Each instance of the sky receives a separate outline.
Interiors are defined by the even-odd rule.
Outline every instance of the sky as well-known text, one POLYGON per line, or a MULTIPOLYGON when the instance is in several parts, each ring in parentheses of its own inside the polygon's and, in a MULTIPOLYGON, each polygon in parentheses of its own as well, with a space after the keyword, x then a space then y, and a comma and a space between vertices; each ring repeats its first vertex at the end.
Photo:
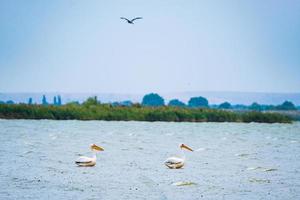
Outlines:
POLYGON ((71 92, 138 93, 158 92, 215 91, 274 92, 300 92, 300 1, 292 0, 254 0, 248 1, 230 0, 226 1, 176 0, 112 0, 108 1, 96 0, 53 0, 49 1, 29 0, 2 0, 0 4, 0 92, 71 92), (133 25, 127 23, 119 17, 133 18, 138 16, 144 17, 133 25))

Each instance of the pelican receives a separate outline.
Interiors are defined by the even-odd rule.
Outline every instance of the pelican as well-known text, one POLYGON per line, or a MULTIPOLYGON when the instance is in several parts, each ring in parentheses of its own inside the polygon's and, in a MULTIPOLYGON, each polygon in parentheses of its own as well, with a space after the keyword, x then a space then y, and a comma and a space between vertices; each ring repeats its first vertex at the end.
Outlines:
POLYGON ((91 151, 94 153, 93 157, 89 158, 91 157, 82 156, 78 158, 75 162, 78 166, 89 167, 87 166, 92 166, 96 165, 96 153, 100 151, 104 151, 104 149, 102 147, 98 146, 95 144, 91 144, 90 147, 91 151))
POLYGON ((185 163, 185 157, 184 150, 187 150, 192 151, 194 150, 184 144, 181 144, 179 145, 181 152, 182 155, 179 157, 180 156, 175 156, 167 158, 164 163, 165 165, 171 169, 178 169, 183 167, 185 163))
POLYGON ((120 19, 123 19, 127 21, 127 23, 132 24, 134 24, 134 21, 140 19, 142 19, 142 17, 137 17, 133 19, 131 19, 131 20, 124 17, 120 17, 120 19))

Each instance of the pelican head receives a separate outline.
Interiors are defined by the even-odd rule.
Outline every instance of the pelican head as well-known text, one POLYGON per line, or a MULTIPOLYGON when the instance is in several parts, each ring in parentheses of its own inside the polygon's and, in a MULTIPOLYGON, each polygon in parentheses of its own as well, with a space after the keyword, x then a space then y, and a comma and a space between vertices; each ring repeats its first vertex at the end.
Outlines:
POLYGON ((92 151, 104 151, 104 149, 102 147, 98 146, 95 144, 91 144, 90 147, 92 151))
POLYGON ((191 151, 195 151, 189 147, 188 146, 184 144, 180 144, 180 148, 183 149, 184 149, 191 151))

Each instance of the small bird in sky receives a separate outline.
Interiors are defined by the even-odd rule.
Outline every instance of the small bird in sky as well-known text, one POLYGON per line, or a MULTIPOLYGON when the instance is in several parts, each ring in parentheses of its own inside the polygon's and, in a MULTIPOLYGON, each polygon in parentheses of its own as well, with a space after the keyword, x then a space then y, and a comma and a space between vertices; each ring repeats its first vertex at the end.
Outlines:
POLYGON ((119 19, 123 19, 127 21, 127 23, 132 24, 134 24, 134 21, 140 19, 142 19, 142 17, 137 17, 130 20, 126 18, 122 17, 119 19))

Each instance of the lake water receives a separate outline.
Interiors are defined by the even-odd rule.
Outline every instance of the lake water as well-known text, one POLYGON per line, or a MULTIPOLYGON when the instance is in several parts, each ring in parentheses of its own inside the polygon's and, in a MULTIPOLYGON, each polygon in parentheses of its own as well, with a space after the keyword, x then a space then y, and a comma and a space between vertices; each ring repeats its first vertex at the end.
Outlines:
POLYGON ((205 199, 244 199, 248 200, 259 199, 300 199, 300 123, 287 124, 201 123, 127 122, 84 121, 14 120, 0 120, 0 199, 151 199, 178 199, 182 200, 205 199), (178 143, 185 143, 198 151, 192 152, 186 152, 187 162, 183 169, 173 170, 166 168, 163 163, 167 157, 178 152, 178 143), (98 154, 97 166, 85 168, 75 166, 74 161, 79 155, 92 155, 88 147, 92 142, 104 147, 105 151, 98 154), (193 183, 180 186, 180 182, 193 183))

